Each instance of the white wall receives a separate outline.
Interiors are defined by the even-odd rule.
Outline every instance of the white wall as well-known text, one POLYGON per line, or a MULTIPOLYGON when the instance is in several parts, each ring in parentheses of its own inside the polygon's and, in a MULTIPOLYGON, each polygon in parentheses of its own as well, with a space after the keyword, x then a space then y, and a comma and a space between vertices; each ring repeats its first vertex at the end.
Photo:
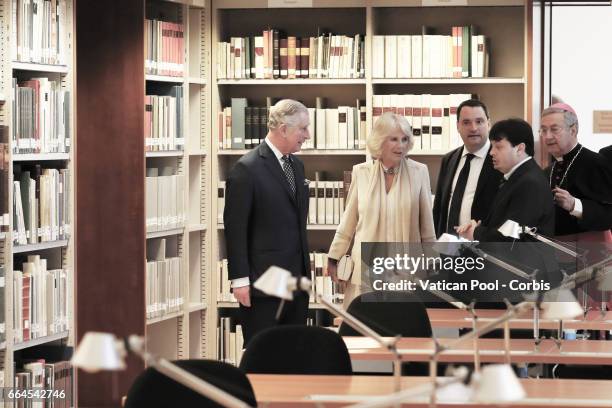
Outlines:
POLYGON ((612 49, 609 44, 612 37, 612 7, 594 6, 590 7, 553 7, 552 74, 551 93, 560 97, 574 108, 578 115, 580 127, 578 136, 581 143, 590 149, 597 151, 602 147, 612 144, 612 134, 592 134, 593 110, 612 110, 612 49))

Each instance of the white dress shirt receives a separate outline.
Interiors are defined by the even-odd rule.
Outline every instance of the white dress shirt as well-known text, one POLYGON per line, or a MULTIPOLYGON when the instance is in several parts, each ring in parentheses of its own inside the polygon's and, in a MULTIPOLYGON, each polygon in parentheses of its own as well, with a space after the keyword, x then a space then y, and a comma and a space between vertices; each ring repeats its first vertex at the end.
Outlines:
MULTIPOLYGON (((485 160, 490 148, 490 142, 487 138, 485 145, 480 149, 472 154, 476 157, 473 157, 470 163, 470 170, 460 209, 459 220, 459 225, 463 225, 471 220, 471 210, 477 186, 478 180, 484 164, 485 160)), ((469 152, 464 145, 460 161, 454 175, 451 194, 449 198, 449 204, 447 210, 447 216, 450 209, 450 205, 459 174, 465 165, 466 156, 469 152)))

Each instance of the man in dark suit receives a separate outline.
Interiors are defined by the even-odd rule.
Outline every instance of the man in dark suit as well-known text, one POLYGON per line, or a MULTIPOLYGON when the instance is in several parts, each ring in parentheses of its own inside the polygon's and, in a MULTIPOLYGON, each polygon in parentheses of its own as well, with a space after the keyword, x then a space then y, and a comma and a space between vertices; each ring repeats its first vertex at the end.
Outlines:
POLYGON ((270 266, 275 265, 288 270, 296 277, 307 276, 309 265, 306 225, 309 200, 302 162, 292 154, 300 150, 305 140, 310 138, 308 129, 309 119, 307 108, 299 102, 287 99, 280 101, 271 108, 268 123, 269 131, 264 141, 256 148, 241 158, 231 170, 226 183, 226 197, 224 218, 229 277, 232 282, 233 293, 240 304, 240 314, 245 344, 260 330, 279 324, 305 324, 308 307, 308 295, 303 292, 298 292, 292 302, 286 302, 278 317, 279 299, 267 296, 251 286, 270 266))
POLYGON ((576 113, 572 107, 564 103, 557 103, 542 111, 541 125, 539 131, 547 152, 553 156, 552 165, 547 168, 549 187, 554 194, 556 218, 555 223, 555 234, 560 240, 577 242, 588 241, 611 242, 609 231, 612 227, 612 174, 611 167, 605 157, 588 149, 579 143, 577 137, 579 125, 576 113))
POLYGON ((455 227, 466 223, 471 219, 481 220, 485 218, 489 211, 492 202, 497 192, 502 174, 494 169, 489 155, 490 145, 488 138, 490 123, 487 107, 479 100, 470 99, 463 102, 457 107, 457 129, 463 141, 464 145, 450 152, 443 157, 440 169, 433 208, 434 223, 437 237, 447 232, 455 235, 455 227))
POLYGON ((604 147, 599 150, 599 154, 605 157, 608 161, 608 162, 612 163, 612 145, 609 146, 605 147, 604 147))
POLYGON ((544 235, 551 235, 554 230, 554 206, 552 196, 544 172, 533 159, 534 149, 534 139, 531 127, 528 123, 520 119, 507 119, 496 123, 491 130, 489 137, 492 143, 490 154, 493 160, 493 167, 503 174, 503 183, 491 205, 491 210, 486 218, 480 222, 473 219, 458 228, 457 232, 465 238, 486 242, 503 242, 509 240, 496 230, 508 220, 513 220, 521 225, 536 227, 538 232, 544 235))
MULTIPOLYGON (((503 174, 503 181, 495 198, 491 204, 491 212, 481 221, 472 220, 456 229, 460 236, 483 243, 480 247, 488 253, 511 263, 530 274, 539 270, 538 279, 545 279, 549 282, 557 281, 558 275, 557 266, 551 253, 541 244, 532 243, 515 245, 504 244, 504 242, 513 242, 512 238, 502 235, 498 230, 508 219, 525 226, 536 227, 538 232, 544 235, 550 235, 554 230, 554 206, 552 196, 544 172, 534 160, 534 139, 531 126, 522 119, 507 119, 496 123, 491 129, 489 137, 492 143, 490 154, 493 160, 494 168, 503 174)), ((502 285, 496 293, 485 293, 484 301, 491 301, 506 298, 515 301, 520 300, 520 293, 502 285)), ((494 277, 501 277, 500 281, 507 281, 518 278, 504 269, 489 265, 478 278, 484 280, 494 277)))

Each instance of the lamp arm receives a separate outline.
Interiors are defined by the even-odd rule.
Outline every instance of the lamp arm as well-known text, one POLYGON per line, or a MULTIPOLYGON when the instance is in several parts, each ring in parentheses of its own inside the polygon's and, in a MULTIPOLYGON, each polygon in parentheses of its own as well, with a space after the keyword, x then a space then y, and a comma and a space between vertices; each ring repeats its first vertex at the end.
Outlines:
POLYGON ((584 256, 560 244, 544 236, 537 233, 537 228, 531 228, 527 226, 521 226, 521 232, 534 238, 541 242, 545 243, 551 246, 556 249, 576 258, 580 258, 584 256))
POLYGON ((526 273, 520 269, 494 256, 489 254, 478 248, 472 247, 470 249, 477 255, 514 274, 524 279, 530 280, 534 276, 526 273))
POLYGON ((453 349, 463 342, 488 333, 507 321, 519 314, 535 306, 532 302, 523 302, 511 307, 501 316, 484 325, 461 336, 447 346, 443 346, 436 351, 436 355, 445 351, 453 349))
MULTIPOLYGON (((374 408, 394 406, 400 404, 410 398, 422 396, 429 394, 434 387, 430 382, 425 384, 414 387, 392 394, 383 397, 379 397, 370 401, 355 404, 347 407, 348 408, 374 408)), ((454 377, 437 380, 435 387, 439 389, 457 383, 465 382, 468 375, 467 370, 464 370, 454 377)))
POLYGON ((144 349, 144 340, 138 336, 130 336, 126 343, 128 350, 139 356, 147 365, 155 369, 161 373, 179 383, 227 408, 249 408, 250 406, 243 401, 235 397, 223 390, 209 383, 163 358, 155 356, 144 349))
POLYGON ((612 262, 612 255, 607 258, 581 270, 572 275, 566 282, 562 282, 560 286, 561 289, 572 289, 581 284, 586 283, 594 279, 608 275, 612 271, 606 271, 605 268, 608 263, 612 262))

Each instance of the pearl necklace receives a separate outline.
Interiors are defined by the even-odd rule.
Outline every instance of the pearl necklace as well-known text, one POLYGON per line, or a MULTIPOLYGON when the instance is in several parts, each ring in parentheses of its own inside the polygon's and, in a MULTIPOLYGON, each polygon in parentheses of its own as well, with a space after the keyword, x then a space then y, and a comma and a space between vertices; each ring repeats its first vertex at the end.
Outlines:
POLYGON ((392 175, 397 174, 399 171, 399 166, 397 167, 391 167, 387 169, 381 162, 381 164, 383 169, 383 173, 385 174, 392 175))
MULTIPOLYGON (((564 173, 561 180, 557 186, 557 187, 561 187, 573 163, 580 153, 583 147, 582 145, 580 148, 574 157, 573 157, 564 173)), ((557 160, 555 160, 551 169, 551 170, 549 178, 549 184, 551 188, 553 187, 552 180, 556 164, 557 164, 557 160)))

